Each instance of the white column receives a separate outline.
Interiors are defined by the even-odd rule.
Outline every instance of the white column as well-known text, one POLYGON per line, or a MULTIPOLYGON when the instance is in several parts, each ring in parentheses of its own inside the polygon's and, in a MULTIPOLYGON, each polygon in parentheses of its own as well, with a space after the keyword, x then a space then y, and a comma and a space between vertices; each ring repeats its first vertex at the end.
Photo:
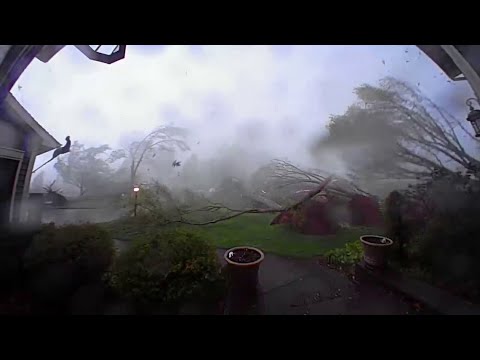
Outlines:
POLYGON ((449 55, 452 60, 463 74, 473 90, 476 98, 480 100, 480 77, 470 64, 454 45, 440 45, 445 52, 449 55))

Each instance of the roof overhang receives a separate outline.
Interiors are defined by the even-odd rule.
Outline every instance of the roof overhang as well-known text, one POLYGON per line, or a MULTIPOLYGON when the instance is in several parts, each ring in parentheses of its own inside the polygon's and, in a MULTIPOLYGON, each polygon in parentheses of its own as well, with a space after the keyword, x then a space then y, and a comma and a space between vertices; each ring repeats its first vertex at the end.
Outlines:
POLYGON ((46 63, 61 50, 67 45, 44 45, 43 47, 37 55, 36 58, 41 61, 45 63, 46 63))
POLYGON ((38 123, 28 112, 15 98, 10 92, 6 97, 2 105, 3 108, 7 116, 17 123, 37 134, 41 141, 39 150, 37 155, 39 155, 52 150, 61 146, 61 144, 38 123))
POLYGON ((0 48, 0 104, 9 93, 12 87, 26 68, 42 49, 44 45, 2 45, 0 48))
MULTIPOLYGON (((446 75, 451 79, 456 81, 465 79, 464 75, 452 58, 444 49, 442 45, 417 45, 417 47, 425 53, 431 60, 435 62, 446 75)), ((452 45, 463 57, 470 65, 477 74, 480 74, 480 45, 452 45)))
MULTIPOLYGON (((112 45, 107 47, 111 48, 111 51, 104 53, 106 45, 92 45, 96 48, 94 48, 90 45, 74 45, 79 51, 91 60, 107 64, 111 64, 120 60, 125 57, 126 49, 126 45, 112 45)), ((63 49, 67 45, 44 45, 41 51, 37 54, 36 58, 45 63, 51 60, 59 51, 63 49)))

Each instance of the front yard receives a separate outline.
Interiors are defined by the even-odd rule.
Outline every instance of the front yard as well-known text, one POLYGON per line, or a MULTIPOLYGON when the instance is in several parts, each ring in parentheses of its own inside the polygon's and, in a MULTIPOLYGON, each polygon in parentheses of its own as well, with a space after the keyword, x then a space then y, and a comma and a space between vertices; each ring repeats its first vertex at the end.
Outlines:
MULTIPOLYGON (((380 234, 381 230, 369 228, 354 227, 340 230, 337 234, 325 236, 304 235, 294 231, 283 225, 269 225, 274 215, 266 214, 246 214, 239 217, 210 225, 198 226, 181 225, 179 226, 196 232, 210 241, 218 248, 227 248, 244 245, 257 247, 266 252, 284 256, 303 257, 321 256, 330 250, 343 247, 348 243, 359 239, 360 235, 371 234, 380 234)), ((129 240, 140 236, 148 232, 161 229, 147 223, 142 223, 132 218, 102 224, 111 234, 114 239, 129 240)))

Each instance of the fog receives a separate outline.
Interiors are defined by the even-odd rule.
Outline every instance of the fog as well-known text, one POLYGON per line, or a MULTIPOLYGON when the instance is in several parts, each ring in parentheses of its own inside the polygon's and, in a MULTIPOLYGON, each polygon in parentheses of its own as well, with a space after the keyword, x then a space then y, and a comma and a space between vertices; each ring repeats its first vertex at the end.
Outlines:
MULTIPOLYGON (((12 91, 14 95, 39 123, 61 142, 67 135, 88 147, 108 144, 112 149, 125 148, 133 141, 140 139, 158 126, 169 125, 184 127, 189 133, 186 140, 190 151, 167 152, 143 163, 138 173, 142 181, 158 180, 170 186, 209 189, 227 175, 247 181, 256 170, 274 158, 287 159, 302 166, 319 168, 342 175, 346 173, 345 165, 335 153, 312 154, 310 145, 324 133, 331 114, 343 114, 355 100, 353 89, 363 83, 375 84, 384 76, 392 76, 410 83, 458 117, 464 118, 468 110, 463 101, 472 94, 466 82, 451 82, 434 63, 414 46, 343 46, 128 46, 125 59, 111 65, 90 61, 72 46, 67 46, 47 64, 35 60, 22 75, 12 91), (173 160, 182 161, 182 167, 172 169, 170 165, 173 160), (192 173, 192 161, 197 162, 201 172, 192 173)), ((53 161, 43 168, 46 182, 57 179, 53 161)), ((37 157, 36 168, 51 157, 51 153, 37 157)), ((121 161, 113 165, 117 170, 121 165, 121 161)))

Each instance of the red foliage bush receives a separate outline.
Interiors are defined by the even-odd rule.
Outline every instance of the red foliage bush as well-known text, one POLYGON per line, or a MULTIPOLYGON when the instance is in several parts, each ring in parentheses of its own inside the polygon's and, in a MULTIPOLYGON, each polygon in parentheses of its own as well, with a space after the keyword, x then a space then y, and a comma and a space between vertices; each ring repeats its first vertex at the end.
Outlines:
POLYGON ((332 234, 336 233, 339 227, 337 223, 331 217, 330 207, 330 202, 322 203, 315 201, 310 202, 306 203, 303 210, 305 218, 303 222, 300 226, 299 231, 305 234, 316 235, 325 235, 332 234))
POLYGON ((349 204, 352 216, 352 225, 355 226, 379 227, 383 226, 383 217, 378 202, 373 198, 362 195, 354 195, 350 201, 349 204))
POLYGON ((309 200, 303 204, 300 208, 279 214, 272 222, 271 225, 280 224, 290 224, 298 231, 304 234, 313 235, 323 235, 334 234, 338 229, 338 224, 330 218, 330 202, 321 202, 313 200, 309 200))

